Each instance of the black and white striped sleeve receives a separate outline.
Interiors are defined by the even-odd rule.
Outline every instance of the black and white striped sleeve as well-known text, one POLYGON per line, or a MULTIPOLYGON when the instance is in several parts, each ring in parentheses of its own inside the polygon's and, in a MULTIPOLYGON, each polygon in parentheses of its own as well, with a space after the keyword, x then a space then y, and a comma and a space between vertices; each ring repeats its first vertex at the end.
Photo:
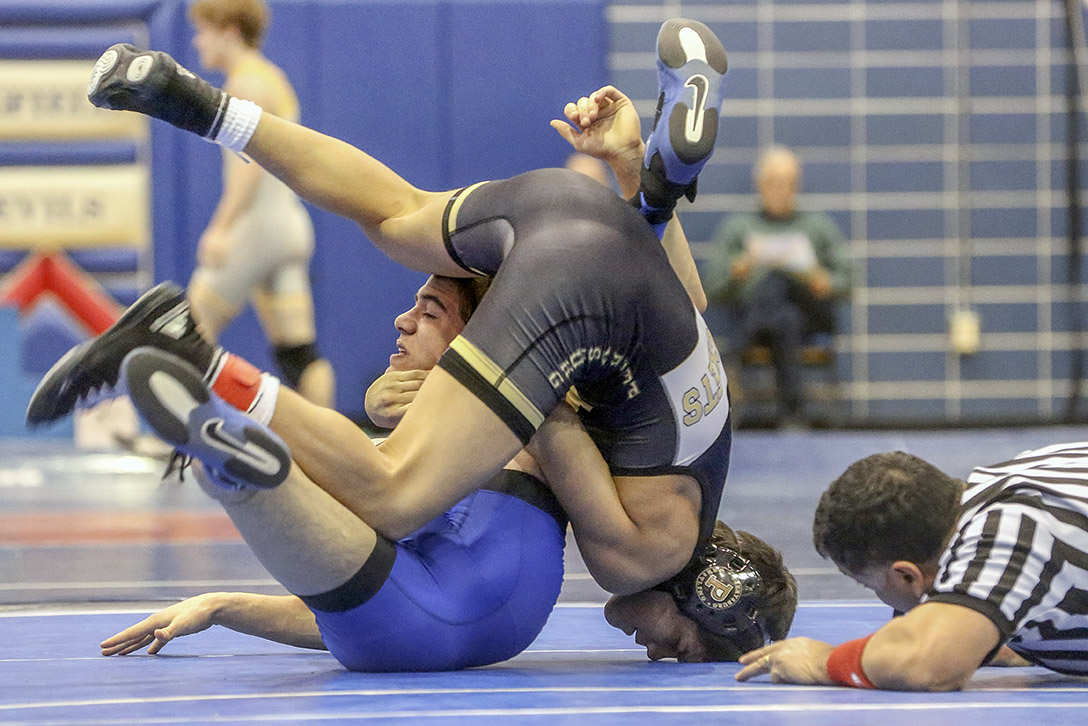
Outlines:
POLYGON ((1009 638, 1035 609, 1045 605, 1053 587, 1061 584, 1053 582, 1055 566, 1055 540, 1047 528, 1040 526, 1039 519, 1048 517, 1040 508, 1042 502, 1036 497, 1021 494, 979 514, 962 530, 943 560, 928 601, 958 604, 976 610, 993 621, 1004 639, 1009 638))

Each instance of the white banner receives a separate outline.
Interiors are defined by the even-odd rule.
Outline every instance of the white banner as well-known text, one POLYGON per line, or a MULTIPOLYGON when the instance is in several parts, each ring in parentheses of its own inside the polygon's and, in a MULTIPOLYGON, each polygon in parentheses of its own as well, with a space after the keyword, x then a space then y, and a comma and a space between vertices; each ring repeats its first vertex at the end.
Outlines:
POLYGON ((84 138, 118 138, 140 140, 147 136, 148 118, 135 113, 107 111, 93 107, 86 97, 86 87, 94 64, 93 60, 36 61, 0 60, 0 140, 68 140, 84 138))
POLYGON ((149 242, 149 173, 143 165, 113 166, 0 167, 0 248, 47 250, 92 247, 143 247, 149 242))

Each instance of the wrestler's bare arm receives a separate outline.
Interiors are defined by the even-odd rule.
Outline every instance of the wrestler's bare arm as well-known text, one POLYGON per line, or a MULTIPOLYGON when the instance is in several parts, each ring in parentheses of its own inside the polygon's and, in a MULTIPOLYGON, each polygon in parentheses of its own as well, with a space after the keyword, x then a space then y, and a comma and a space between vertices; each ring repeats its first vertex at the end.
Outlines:
POLYGON ((701 499, 698 486, 692 478, 679 475, 614 478, 599 451, 569 407, 561 405, 548 417, 527 448, 543 471, 546 480, 567 513, 580 550, 591 574, 602 587, 615 594, 631 594, 660 583, 679 572, 690 558, 697 542, 701 499))
POLYGON ((265 112, 246 148, 245 152, 304 199, 329 211, 355 221, 380 250, 399 264, 422 272, 463 277, 468 274, 450 259, 443 246, 441 219, 451 192, 430 192, 418 189, 376 159, 350 144, 265 112))
MULTIPOLYGON (((671 266, 683 285, 694 305, 700 313, 705 312, 708 303, 686 234, 678 215, 674 213, 663 234, 662 244, 671 266)), ((638 160, 632 166, 629 157, 623 157, 610 164, 624 197, 629 199, 639 191, 642 157, 641 152, 644 147, 640 140, 638 160)))
MULTIPOLYGON (((627 477, 613 478, 602 456, 569 407, 561 405, 549 418, 525 451, 521 452, 507 467, 525 471, 545 480, 556 495, 569 517, 581 552, 594 579, 605 589, 617 594, 636 592, 663 581, 678 572, 689 559, 696 543, 701 502, 698 488, 690 478, 681 476, 627 477)), ((414 395, 410 393, 403 404, 397 407, 400 414, 407 410, 414 395)), ((297 421, 308 414, 299 409, 288 421, 297 421)), ((383 421, 395 426, 400 416, 383 417, 383 421)), ((389 388, 387 381, 373 384, 372 388, 389 388)))
POLYGON ((103 655, 126 655, 148 646, 148 654, 157 654, 170 640, 204 631, 214 625, 220 625, 242 633, 302 648, 325 649, 314 615, 300 599, 294 596, 273 596, 250 593, 217 592, 198 595, 154 613, 140 622, 104 640, 100 645, 103 655))
MULTIPOLYGON (((961 689, 966 685, 985 657, 999 643, 1000 633, 992 620, 974 609, 949 603, 927 602, 892 620, 871 636, 861 655, 861 669, 876 689, 926 691, 947 691, 961 689)), ((826 667, 833 648, 828 644, 806 638, 791 638, 767 645, 742 656, 739 661, 746 667, 736 674, 737 680, 744 681, 760 675, 770 674, 774 682, 808 685, 834 685, 826 667)))

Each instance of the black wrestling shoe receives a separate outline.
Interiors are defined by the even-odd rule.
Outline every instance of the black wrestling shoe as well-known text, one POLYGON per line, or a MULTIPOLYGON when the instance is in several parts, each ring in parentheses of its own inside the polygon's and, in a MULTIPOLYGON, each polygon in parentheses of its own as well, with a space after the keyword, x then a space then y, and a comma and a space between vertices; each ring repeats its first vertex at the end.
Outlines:
POLYGON ((170 55, 160 51, 141 50, 129 44, 115 44, 105 51, 96 63, 87 87, 87 97, 94 106, 108 109, 133 111, 163 120, 179 128, 195 133, 204 138, 213 138, 222 123, 229 97, 224 91, 213 86, 178 64, 170 55))
POLYGON ((26 423, 32 426, 55 421, 71 413, 79 401, 96 397, 103 389, 116 387, 121 362, 126 354, 139 346, 151 346, 174 353, 202 371, 211 371, 222 350, 201 337, 192 318, 184 290, 172 283, 164 282, 154 287, 138 299, 115 324, 95 339, 76 346, 69 351, 45 374, 32 395, 26 414, 26 423))
POLYGON ((140 347, 127 354, 121 365, 121 381, 140 417, 156 435, 183 454, 200 460, 212 482, 226 489, 267 489, 280 485, 290 472, 291 456, 286 444, 273 432, 232 407, 208 389, 200 372, 182 359, 156 348, 140 347))
POLYGON ((652 132, 647 140, 642 173, 642 193, 647 206, 670 209, 682 195, 694 200, 697 176, 713 152, 718 131, 720 110, 724 94, 724 75, 727 69, 726 53, 720 41, 706 25, 697 21, 677 18, 666 21, 660 29, 656 43, 659 81, 659 98, 652 132))

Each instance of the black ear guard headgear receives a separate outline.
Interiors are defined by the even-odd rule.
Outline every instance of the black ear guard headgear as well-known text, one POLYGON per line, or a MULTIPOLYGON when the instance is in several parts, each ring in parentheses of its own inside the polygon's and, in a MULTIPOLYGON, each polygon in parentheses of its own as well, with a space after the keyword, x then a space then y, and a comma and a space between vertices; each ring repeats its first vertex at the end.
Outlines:
POLYGON ((679 574, 655 588, 670 593, 681 612, 709 631, 736 644, 742 653, 763 645, 765 640, 760 614, 764 592, 762 578, 750 561, 727 547, 708 544, 679 574))

